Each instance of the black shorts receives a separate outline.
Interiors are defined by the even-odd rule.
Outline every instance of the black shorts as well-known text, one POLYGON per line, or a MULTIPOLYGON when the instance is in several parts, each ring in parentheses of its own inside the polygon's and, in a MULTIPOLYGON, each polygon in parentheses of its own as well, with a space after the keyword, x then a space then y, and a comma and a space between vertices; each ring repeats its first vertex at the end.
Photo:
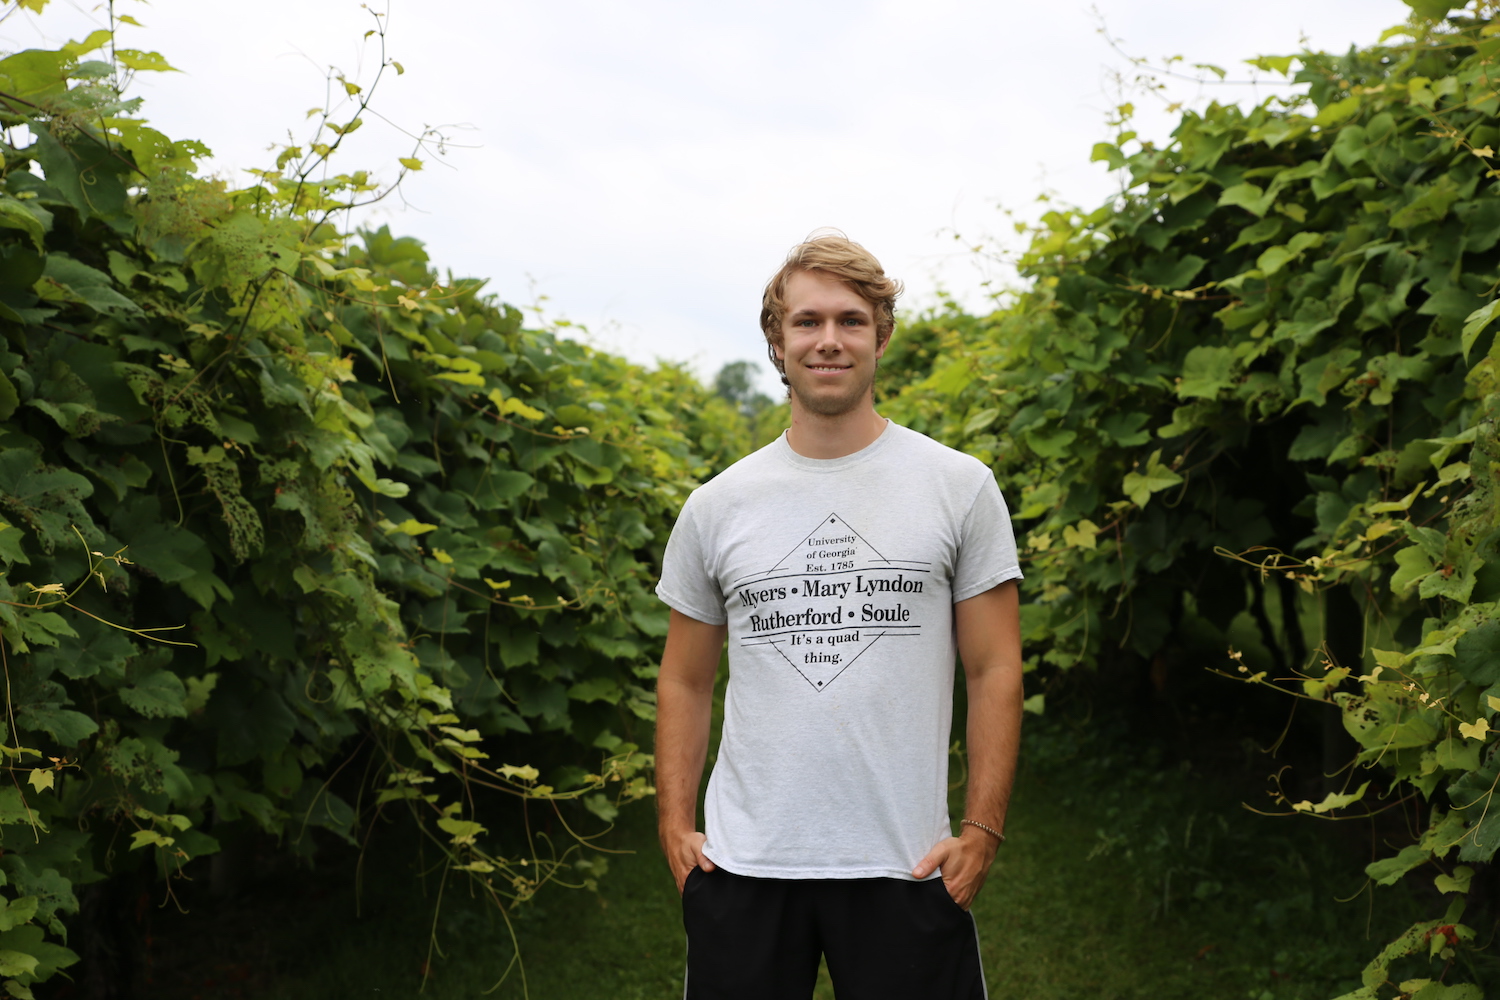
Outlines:
POLYGON ((684 1000, 808 1000, 815 985, 820 957, 825 957, 838 1000, 984 1000, 987 996, 973 917, 954 902, 940 878, 919 882, 891 878, 794 880, 743 877, 718 868, 708 873, 696 868, 688 875, 683 894, 683 916, 689 944, 684 1000))

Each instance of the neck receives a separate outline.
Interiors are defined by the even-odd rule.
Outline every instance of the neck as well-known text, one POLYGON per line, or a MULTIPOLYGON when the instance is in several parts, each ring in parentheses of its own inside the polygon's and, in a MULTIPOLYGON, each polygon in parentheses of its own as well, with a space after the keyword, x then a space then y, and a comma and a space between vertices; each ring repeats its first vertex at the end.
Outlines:
POLYGON ((888 422, 875 411, 872 399, 867 397, 862 406, 858 406, 848 412, 834 416, 818 414, 804 409, 794 394, 791 401, 791 424, 787 432, 788 442, 793 451, 804 457, 816 459, 836 459, 860 451, 875 441, 886 428, 888 422))

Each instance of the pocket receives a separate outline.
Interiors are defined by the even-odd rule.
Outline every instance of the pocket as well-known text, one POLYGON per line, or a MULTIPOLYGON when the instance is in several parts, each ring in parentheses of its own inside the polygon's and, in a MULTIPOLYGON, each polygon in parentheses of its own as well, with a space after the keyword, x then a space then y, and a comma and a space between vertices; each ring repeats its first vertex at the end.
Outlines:
POLYGON ((948 889, 944 880, 940 877, 929 879, 930 891, 940 895, 943 901, 951 911, 966 915, 969 914, 952 896, 948 889))
POLYGON ((700 867, 694 866, 687 875, 684 881, 681 897, 685 900, 689 890, 693 887, 695 880, 695 876, 701 877, 704 873, 700 867))

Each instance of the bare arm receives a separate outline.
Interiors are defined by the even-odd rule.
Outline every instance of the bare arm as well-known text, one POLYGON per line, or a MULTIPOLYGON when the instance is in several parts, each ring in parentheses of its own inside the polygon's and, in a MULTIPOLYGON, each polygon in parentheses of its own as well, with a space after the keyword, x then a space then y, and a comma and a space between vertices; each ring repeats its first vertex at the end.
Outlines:
MULTIPOLYGON (((1018 588, 1013 580, 953 606, 959 651, 964 666, 968 699, 967 746, 969 766, 965 816, 1003 832, 1017 761, 1023 697, 1018 588)), ((948 837, 934 847, 912 872, 922 879, 941 866, 944 881, 956 902, 968 909, 984 882, 1000 842, 995 837, 971 825, 964 825, 958 837, 948 837)))
POLYGON ((715 676, 727 632, 726 626, 705 623, 673 610, 657 684, 656 773, 659 839, 680 893, 693 866, 712 871, 713 864, 701 853, 705 835, 697 829, 697 796, 707 752, 715 676))

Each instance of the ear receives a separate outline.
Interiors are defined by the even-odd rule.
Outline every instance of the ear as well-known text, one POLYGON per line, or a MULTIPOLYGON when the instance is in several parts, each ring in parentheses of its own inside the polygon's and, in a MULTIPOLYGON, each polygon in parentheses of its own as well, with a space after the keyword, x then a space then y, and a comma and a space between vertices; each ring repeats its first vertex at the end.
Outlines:
POLYGON ((879 341, 875 353, 876 360, 882 358, 889 346, 892 337, 892 333, 887 333, 884 338, 879 341))

